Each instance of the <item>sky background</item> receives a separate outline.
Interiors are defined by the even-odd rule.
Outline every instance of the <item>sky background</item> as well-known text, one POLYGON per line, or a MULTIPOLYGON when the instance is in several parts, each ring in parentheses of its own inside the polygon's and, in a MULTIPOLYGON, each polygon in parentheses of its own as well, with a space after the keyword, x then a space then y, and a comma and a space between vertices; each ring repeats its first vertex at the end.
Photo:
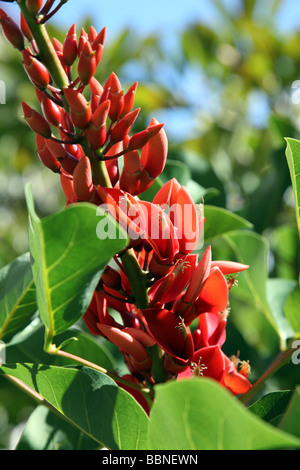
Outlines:
MULTIPOLYGON (((196 20, 200 20, 215 24, 217 20, 216 12, 210 0, 151 0, 151 2, 143 3, 139 0, 115 0, 111 1, 85 0, 69 0, 55 16, 55 22, 65 26, 70 26, 74 22, 80 23, 88 15, 93 18, 93 25, 100 30, 103 26, 107 27, 108 35, 114 36, 118 31, 126 26, 134 27, 139 34, 145 34, 157 31, 167 34, 172 34, 182 29, 188 24, 196 20)), ((283 0, 278 17, 278 32, 286 32, 291 28, 300 28, 300 7, 299 0, 283 0)), ((259 7, 264 19, 268 17, 268 7, 276 0, 260 0, 259 7)), ((239 0, 223 0, 224 5, 234 14, 239 4, 239 0)), ((7 10, 16 11, 16 6, 0 1, 0 6, 7 10)))
MULTIPOLYGON (((152 0, 145 4, 138 0, 115 0, 111 1, 85 0, 70 0, 62 8, 55 18, 60 23, 68 26, 73 19, 78 22, 84 18, 87 13, 92 17, 97 28, 100 29, 105 25, 108 30, 108 34, 115 35, 120 28, 127 26, 135 27, 138 33, 144 34, 157 31, 171 33, 181 29, 186 25, 197 20, 203 20, 213 24, 217 21, 216 11, 210 0, 152 0)), ((295 28, 300 27, 300 7, 299 0, 283 0, 278 17, 278 31, 281 32, 287 31, 291 28, 295 28)), ((259 5, 260 11, 265 19, 267 16, 268 6, 274 2, 271 0, 260 0, 259 5)), ((235 12, 239 4, 239 0, 223 0, 223 2, 230 11, 235 12)))

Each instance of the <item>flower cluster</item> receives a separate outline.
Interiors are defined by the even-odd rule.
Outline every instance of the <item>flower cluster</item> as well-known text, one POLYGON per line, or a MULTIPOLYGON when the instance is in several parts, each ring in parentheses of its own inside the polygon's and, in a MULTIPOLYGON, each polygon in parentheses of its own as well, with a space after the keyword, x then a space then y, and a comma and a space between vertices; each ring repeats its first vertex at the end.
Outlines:
MULTIPOLYGON (((130 240, 127 249, 115 256, 104 272, 83 320, 92 334, 103 336, 117 346, 123 355, 129 371, 126 377, 129 382, 154 384, 161 381, 189 376, 208 376, 218 381, 235 394, 245 393, 251 386, 247 378, 250 369, 248 363, 235 357, 229 358, 221 351, 226 337, 226 326, 229 309, 229 291, 233 284, 233 276, 249 267, 240 263, 224 261, 213 261, 210 245, 199 256, 205 218, 201 207, 195 204, 187 190, 173 178, 157 192, 152 202, 143 200, 143 194, 163 171, 168 153, 168 140, 162 124, 153 118, 144 130, 134 133, 133 128, 140 109, 133 109, 137 82, 125 92, 116 74, 112 72, 103 85, 94 77, 102 56, 106 35, 105 27, 98 34, 92 26, 87 33, 83 28, 77 36, 76 24, 70 28, 63 43, 53 38, 53 49, 63 83, 58 87, 46 62, 42 61, 30 27, 21 13, 20 27, 0 9, 0 23, 5 36, 13 46, 20 50, 24 69, 35 88, 41 108, 41 113, 22 102, 25 121, 36 134, 37 152, 43 165, 59 175, 67 205, 84 201, 105 207, 127 232, 130 240)), ((27 13, 37 22, 51 14, 52 1, 26 0, 27 13)))

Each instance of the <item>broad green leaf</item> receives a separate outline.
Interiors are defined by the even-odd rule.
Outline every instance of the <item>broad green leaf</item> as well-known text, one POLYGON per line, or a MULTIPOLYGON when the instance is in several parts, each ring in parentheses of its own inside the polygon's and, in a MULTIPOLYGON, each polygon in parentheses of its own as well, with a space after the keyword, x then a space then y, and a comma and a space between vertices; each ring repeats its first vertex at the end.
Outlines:
POLYGON ((283 348, 286 344, 286 341, 291 338, 295 337, 295 332, 293 329, 291 323, 287 319, 285 315, 285 304, 290 294, 293 290, 295 286, 296 281, 285 279, 268 279, 266 284, 267 288, 267 296, 268 302, 272 316, 277 326, 277 330, 282 342, 283 348))
POLYGON ((138 450, 147 449, 148 445, 148 417, 142 408, 132 396, 120 387, 108 376, 92 369, 86 368, 61 367, 29 364, 11 364, 0 367, 0 372, 17 378, 36 391, 49 403, 74 425, 100 444, 114 450, 138 450))
POLYGON ((244 229, 248 229, 252 228, 252 224, 245 219, 223 208, 208 205, 204 205, 204 214, 205 218, 204 233, 205 242, 209 242, 218 237, 228 232, 244 229))
POLYGON ((295 336, 300 337, 300 312, 299 314, 300 308, 299 310, 300 302, 300 288, 299 286, 295 286, 288 296, 284 307, 285 315, 289 322, 295 333, 295 336))
POLYGON ((53 215, 40 219, 35 212, 31 187, 26 185, 26 198, 29 215, 29 242, 31 254, 33 261, 32 266, 40 315, 46 328, 49 339, 64 331, 76 322, 85 312, 90 303, 95 288, 105 267, 110 261, 112 257, 126 246, 127 240, 125 233, 118 227, 111 217, 92 204, 84 203, 69 206, 65 209, 53 215), (108 230, 107 238, 100 239, 97 230, 100 223, 108 230))
POLYGON ((84 433, 60 416, 54 413, 44 406, 38 406, 32 413, 27 422, 16 448, 16 450, 95 450, 99 448, 99 443, 92 439, 84 433))
POLYGON ((279 419, 283 416, 286 410, 293 393, 292 391, 275 391, 267 394, 260 398, 256 401, 250 406, 249 405, 249 410, 255 414, 262 419, 272 424, 277 424, 279 419))
POLYGON ((280 431, 259 418, 252 413, 224 388, 216 382, 206 378, 194 378, 186 380, 174 381, 161 385, 156 385, 156 398, 152 409, 149 430, 149 442, 151 450, 254 450, 293 449, 300 448, 300 440, 289 434, 280 431))
POLYGON ((255 232, 247 231, 236 231, 224 235, 223 238, 231 249, 237 261, 241 263, 249 265, 249 269, 239 274, 239 286, 238 291, 244 293, 250 302, 262 311, 276 332, 280 334, 279 330, 268 303, 267 294, 267 283, 268 275, 267 266, 268 244, 266 239, 255 232))
POLYGON ((288 163, 291 179, 293 189, 295 198, 296 212, 296 216, 299 233, 300 233, 300 141, 290 138, 286 138, 287 145, 286 152, 287 163, 288 163))
POLYGON ((300 419, 300 387, 298 386, 295 391, 291 399, 288 407, 278 427, 283 430, 300 438, 300 429, 299 425, 300 419))
POLYGON ((34 285, 29 253, 25 253, 11 262, 10 264, 1 269, 0 274, 0 339, 7 342, 14 335, 24 328, 31 320, 33 315, 37 309, 35 294, 35 289, 34 285))

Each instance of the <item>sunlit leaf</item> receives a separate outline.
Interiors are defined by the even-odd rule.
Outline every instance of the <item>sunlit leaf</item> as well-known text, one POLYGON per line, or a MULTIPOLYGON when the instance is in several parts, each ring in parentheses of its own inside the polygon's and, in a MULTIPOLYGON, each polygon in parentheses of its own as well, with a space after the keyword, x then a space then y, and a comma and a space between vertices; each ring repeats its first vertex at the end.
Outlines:
POLYGON ((37 308, 34 285, 29 252, 17 258, 8 265, 1 269, 0 274, 0 339, 7 341, 15 334, 26 326, 30 321, 37 308))
POLYGON ((41 318, 46 327, 49 339, 65 330, 76 322, 85 312, 89 305, 96 286, 105 267, 114 255, 125 247, 127 243, 127 238, 108 214, 98 211, 96 206, 88 203, 72 205, 57 213, 41 219, 36 215, 30 186, 26 186, 26 193, 27 203, 29 214, 29 239, 31 255, 33 260, 32 266, 37 296, 37 301, 41 318), (111 236, 100 240, 97 234, 97 224, 106 219, 114 231, 110 232, 111 236))
POLYGON ((286 138, 287 145, 286 152, 286 156, 289 168, 293 190, 294 192, 296 213, 297 223, 299 232, 300 234, 300 141, 290 138, 286 138))
POLYGON ((124 390, 118 387, 114 381, 104 374, 88 368, 57 367, 53 366, 26 364, 11 364, 0 368, 0 372, 15 377, 37 392, 72 424, 102 445, 115 450, 128 450, 147 449, 147 438, 148 418, 145 412, 132 396, 124 390))
POLYGON ((233 396, 216 382, 205 378, 188 379, 156 386, 156 399, 152 409, 149 431, 150 448, 156 450, 251 450, 300 448, 300 440, 289 434, 281 432, 257 417, 247 409, 233 396))

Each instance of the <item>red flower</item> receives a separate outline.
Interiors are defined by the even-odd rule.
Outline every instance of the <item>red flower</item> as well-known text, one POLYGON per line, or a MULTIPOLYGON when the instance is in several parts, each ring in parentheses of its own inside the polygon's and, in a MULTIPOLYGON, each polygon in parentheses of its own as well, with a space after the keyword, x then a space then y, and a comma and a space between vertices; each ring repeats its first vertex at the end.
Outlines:
POLYGON ((151 308, 142 310, 143 319, 147 330, 155 339, 158 345, 167 353, 173 357, 182 365, 188 365, 193 356, 194 350, 194 346, 191 332, 189 328, 185 326, 183 321, 172 312, 166 309, 158 308, 151 308))
POLYGON ((238 372, 234 362, 229 359, 222 351, 219 345, 215 345, 213 346, 207 346, 196 351, 192 358, 191 367, 182 372, 178 375, 178 379, 193 377, 200 377, 202 376, 212 378, 231 391, 235 395, 244 394, 251 388, 251 384, 246 377, 238 372))

